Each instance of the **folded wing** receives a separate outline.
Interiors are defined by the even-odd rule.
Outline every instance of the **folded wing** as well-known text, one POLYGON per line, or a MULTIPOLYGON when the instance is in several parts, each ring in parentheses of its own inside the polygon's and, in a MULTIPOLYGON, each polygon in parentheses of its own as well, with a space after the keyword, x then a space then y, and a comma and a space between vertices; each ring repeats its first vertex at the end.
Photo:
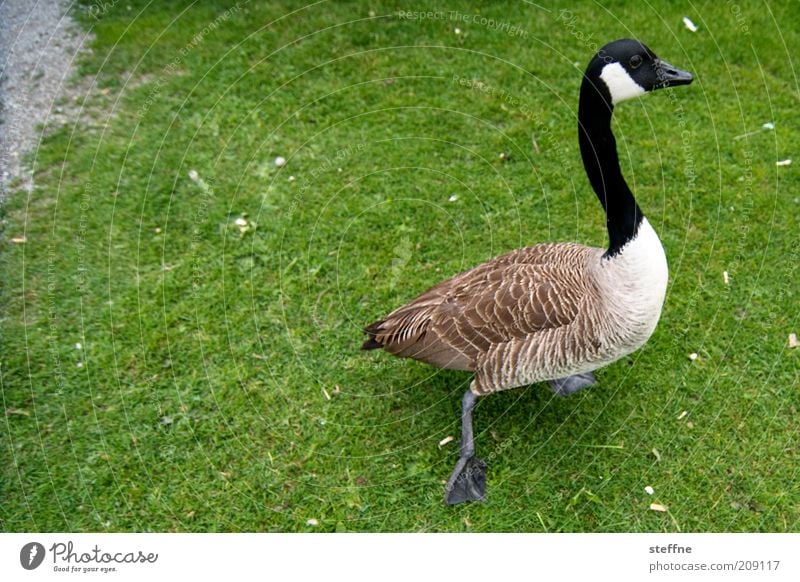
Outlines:
POLYGON ((548 244, 524 248, 499 257, 436 285, 409 303, 366 328, 369 338, 364 344, 363 349, 382 348, 395 355, 421 360, 443 368, 467 370, 474 370, 476 361, 492 347, 514 339, 527 339, 541 331, 567 325, 575 319, 586 292, 584 274, 591 249, 574 244, 548 244))

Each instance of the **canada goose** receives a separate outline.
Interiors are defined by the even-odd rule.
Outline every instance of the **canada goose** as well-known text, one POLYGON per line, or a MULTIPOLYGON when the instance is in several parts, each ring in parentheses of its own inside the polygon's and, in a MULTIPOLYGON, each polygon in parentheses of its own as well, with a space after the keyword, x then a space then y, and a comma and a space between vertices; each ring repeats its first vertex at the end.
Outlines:
POLYGON ((365 329, 369 337, 361 347, 366 350, 381 348, 397 356, 414 358, 442 368, 473 371, 475 376, 462 400, 462 428, 460 457, 446 487, 445 501, 449 504, 485 499, 485 463, 475 456, 471 413, 479 395, 547 380, 555 394, 568 395, 596 383, 592 371, 613 362, 640 348, 654 332, 662 308, 668 277, 665 254, 659 238, 639 208, 621 172, 610 120, 615 104, 660 88, 692 83, 692 75, 665 62, 639 41, 623 38, 605 45, 589 62, 579 91, 578 134, 581 156, 590 183, 606 213, 609 244, 607 250, 568 243, 550 243, 523 248, 498 257, 439 284, 365 329))

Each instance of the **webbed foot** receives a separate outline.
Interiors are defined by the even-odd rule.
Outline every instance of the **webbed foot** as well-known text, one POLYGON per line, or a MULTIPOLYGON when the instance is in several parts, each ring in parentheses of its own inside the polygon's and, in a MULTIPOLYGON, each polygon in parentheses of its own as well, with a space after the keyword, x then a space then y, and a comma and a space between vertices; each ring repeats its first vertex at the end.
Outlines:
POLYGON ((446 486, 445 504, 452 505, 467 501, 481 501, 485 499, 486 481, 486 463, 475 456, 474 437, 472 419, 472 412, 478 397, 468 389, 464 394, 462 400, 462 429, 460 453, 459 459, 446 486))
POLYGON ((446 487, 445 504, 452 505, 468 501, 481 501, 485 500, 486 480, 486 464, 483 460, 473 457, 460 457, 448 482, 446 487))
POLYGON ((588 388, 596 383, 596 376, 591 372, 571 376, 564 378, 551 380, 548 382, 551 389, 554 393, 560 396, 567 396, 585 388, 588 388))

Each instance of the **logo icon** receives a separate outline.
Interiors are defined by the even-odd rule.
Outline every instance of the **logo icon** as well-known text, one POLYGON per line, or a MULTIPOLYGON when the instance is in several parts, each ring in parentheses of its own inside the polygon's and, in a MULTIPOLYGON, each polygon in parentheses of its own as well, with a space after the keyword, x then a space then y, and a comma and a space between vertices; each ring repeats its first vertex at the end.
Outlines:
POLYGON ((45 557, 45 549, 43 545, 37 542, 30 542, 23 546, 20 552, 20 562, 23 568, 27 570, 33 570, 40 566, 45 557))

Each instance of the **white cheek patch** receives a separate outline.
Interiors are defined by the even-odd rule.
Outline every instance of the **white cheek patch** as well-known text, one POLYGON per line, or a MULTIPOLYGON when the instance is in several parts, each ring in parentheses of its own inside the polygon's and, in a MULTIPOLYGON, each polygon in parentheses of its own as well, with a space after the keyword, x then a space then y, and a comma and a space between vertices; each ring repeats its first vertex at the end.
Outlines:
POLYGON ((646 92, 644 88, 635 82, 620 63, 615 62, 605 65, 603 68, 600 77, 609 89, 613 105, 625 100, 641 96, 646 92))

